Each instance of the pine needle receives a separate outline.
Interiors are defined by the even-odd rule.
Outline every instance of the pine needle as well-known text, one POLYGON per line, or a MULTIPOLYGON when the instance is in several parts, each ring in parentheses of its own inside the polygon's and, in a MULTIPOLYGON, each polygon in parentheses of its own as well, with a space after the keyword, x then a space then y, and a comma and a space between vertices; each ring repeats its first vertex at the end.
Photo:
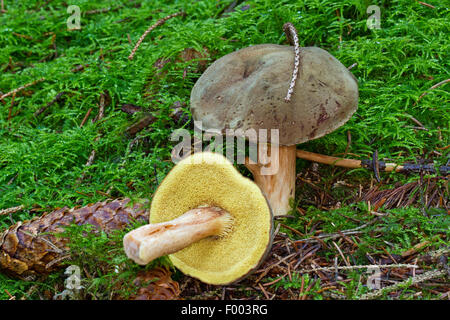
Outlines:
POLYGON ((299 65, 300 59, 300 51, 298 38, 297 31, 293 24, 289 22, 283 25, 283 29, 290 43, 294 46, 295 56, 293 73, 287 94, 285 98, 285 102, 290 102, 291 96, 293 92, 298 74, 299 65))
POLYGON ((156 23, 149 27, 139 39, 131 53, 128 58, 130 60, 132 60, 136 52, 140 45, 148 34, 157 27, 163 24, 168 20, 171 18, 181 15, 185 15, 185 13, 183 12, 179 12, 172 14, 161 19, 156 22, 156 23))

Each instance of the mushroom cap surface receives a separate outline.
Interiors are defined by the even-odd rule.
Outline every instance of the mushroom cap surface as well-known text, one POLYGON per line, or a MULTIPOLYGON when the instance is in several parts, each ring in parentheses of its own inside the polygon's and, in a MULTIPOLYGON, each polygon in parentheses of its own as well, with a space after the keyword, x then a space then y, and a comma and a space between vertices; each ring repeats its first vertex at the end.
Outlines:
POLYGON ((164 222, 175 219, 190 210, 202 206, 217 206, 229 212, 234 220, 231 229, 224 237, 208 237, 196 242, 185 248, 168 256, 173 264, 184 273, 210 284, 226 284, 234 282, 243 278, 257 267, 270 249, 272 238, 272 213, 266 199, 257 185, 249 179, 241 175, 225 157, 216 153, 207 152, 193 154, 179 162, 169 173, 162 182, 152 200, 150 211, 150 223, 164 222))
POLYGON ((270 138, 270 129, 279 129, 279 145, 293 145, 321 137, 343 125, 357 109, 358 99, 358 87, 357 80, 345 66, 328 52, 318 47, 304 47, 300 49, 300 62, 297 80, 290 103, 284 101, 292 76, 294 65, 294 47, 271 44, 263 44, 248 47, 228 54, 215 61, 209 67, 196 82, 191 93, 191 108, 194 120, 202 122, 202 130, 214 129, 225 133, 226 129, 242 130, 255 129, 267 129, 270 138))

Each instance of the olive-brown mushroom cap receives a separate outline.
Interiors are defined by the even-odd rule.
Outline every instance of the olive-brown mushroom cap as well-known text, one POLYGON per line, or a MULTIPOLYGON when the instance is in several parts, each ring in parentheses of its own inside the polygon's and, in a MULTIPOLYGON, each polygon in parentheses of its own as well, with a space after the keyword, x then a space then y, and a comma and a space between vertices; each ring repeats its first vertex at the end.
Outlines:
POLYGON ((256 184, 249 179, 242 176, 224 156, 216 153, 206 152, 194 154, 179 162, 168 174, 159 187, 151 203, 150 216, 150 223, 156 223, 170 221, 182 215, 189 210, 202 206, 213 206, 222 208, 230 214, 233 220, 231 230, 223 237, 213 237, 205 238, 169 256, 173 264, 184 273, 197 278, 206 283, 213 284, 227 284, 243 278, 256 268, 270 249, 272 238, 272 213, 266 199, 256 184))
MULTIPOLYGON (((191 108, 194 119, 202 122, 202 129, 207 130, 212 129, 219 130, 225 133, 226 129, 242 130, 255 129, 279 129, 279 145, 294 145, 326 135, 344 124, 357 109, 358 95, 357 81, 348 69, 334 57, 326 51, 317 47, 305 47, 300 49, 300 66, 295 88, 290 102, 284 101, 292 76, 294 61, 294 47, 271 44, 262 44, 248 47, 226 55, 214 62, 197 81, 191 93, 191 108)), ((270 130, 267 135, 270 139, 270 130)))

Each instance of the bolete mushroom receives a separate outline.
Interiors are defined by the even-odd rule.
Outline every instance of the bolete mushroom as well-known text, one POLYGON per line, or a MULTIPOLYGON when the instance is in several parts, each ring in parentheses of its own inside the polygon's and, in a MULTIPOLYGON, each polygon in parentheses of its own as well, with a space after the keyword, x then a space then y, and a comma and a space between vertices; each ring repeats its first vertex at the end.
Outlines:
POLYGON ((274 215, 284 215, 290 210, 289 199, 295 196, 296 164, 296 145, 326 135, 344 124, 357 109, 358 95, 357 81, 348 69, 328 52, 318 47, 305 47, 300 49, 300 65, 295 87, 289 102, 285 102, 285 95, 291 81, 294 65, 294 47, 271 44, 262 44, 248 47, 228 54, 213 62, 196 82, 191 93, 191 109, 194 120, 202 124, 202 130, 213 130, 225 133, 229 129, 246 133, 247 129, 264 130, 278 129, 279 137, 278 141, 271 141, 270 135, 266 142, 278 145, 278 173, 270 175, 261 174, 262 165, 248 163, 247 166, 254 176, 255 181, 267 196, 274 215))
POLYGON ((244 277, 257 267, 269 250, 272 242, 272 214, 267 201, 260 189, 253 181, 242 176, 225 157, 217 153, 205 152, 194 154, 180 161, 169 173, 158 188, 151 203, 150 214, 150 224, 142 226, 126 234, 123 240, 124 248, 127 256, 139 264, 143 265, 160 256, 167 255, 174 265, 184 273, 197 278, 206 283, 213 284, 226 284, 234 282, 244 277))

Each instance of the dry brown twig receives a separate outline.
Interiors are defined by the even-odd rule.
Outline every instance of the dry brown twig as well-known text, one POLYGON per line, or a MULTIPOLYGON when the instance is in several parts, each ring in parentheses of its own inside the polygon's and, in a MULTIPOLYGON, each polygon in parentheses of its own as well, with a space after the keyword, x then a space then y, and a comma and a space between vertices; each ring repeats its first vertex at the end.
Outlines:
POLYGON ((357 66, 358 64, 359 63, 354 63, 347 68, 349 70, 350 70, 357 66))
MULTIPOLYGON (((105 107, 108 102, 107 96, 107 92, 105 92, 100 94, 99 108, 98 115, 93 119, 93 123, 99 121, 103 118, 104 114, 105 107)), ((96 155, 96 151, 97 150, 93 149, 85 165, 85 168, 91 166, 93 163, 96 155)), ((84 179, 85 173, 84 173, 78 178, 77 182, 79 183, 84 179)), ((100 139, 101 135, 99 135, 95 138, 94 142, 96 142, 100 139)))
POLYGON ((18 212, 24 209, 24 206, 22 205, 14 207, 13 207, 1 210, 0 211, 0 216, 5 215, 6 215, 18 212))
POLYGON ((45 78, 41 78, 39 79, 34 81, 30 83, 24 85, 9 92, 0 96, 0 101, 1 101, 5 98, 9 96, 13 95, 20 91, 36 84, 40 82, 45 81, 45 78))
POLYGON ((363 269, 367 269, 380 268, 378 269, 387 268, 418 268, 418 266, 413 264, 386 264, 382 265, 363 265, 343 266, 323 267, 308 269, 303 269, 296 271, 299 273, 309 273, 319 271, 328 271, 332 272, 336 270, 348 270, 363 269))
POLYGON ((419 4, 426 6, 430 8, 435 9, 435 6, 429 4, 421 1, 418 1, 419 4))
POLYGON ((16 297, 12 295, 11 294, 7 289, 4 289, 4 292, 9 296, 9 300, 16 300, 16 297))
POLYGON ((374 299, 381 296, 385 293, 395 291, 401 289, 406 286, 412 286, 423 282, 432 279, 448 274, 446 270, 437 269, 439 270, 434 270, 430 271, 415 277, 411 277, 405 280, 392 285, 377 290, 373 292, 367 293, 361 296, 360 300, 374 299))
POLYGON ((283 29, 286 34, 287 38, 289 41, 294 47, 295 58, 294 61, 294 67, 292 76, 291 80, 287 94, 285 98, 285 102, 290 102, 291 96, 293 92, 298 74, 300 59, 300 51, 298 38, 297 31, 293 24, 289 22, 283 25, 283 29))
POLYGON ((430 90, 432 90, 436 88, 449 82, 450 82, 450 79, 446 79, 436 84, 431 87, 426 91, 423 93, 422 94, 414 104, 415 105, 425 96, 428 94, 429 94, 430 90))
POLYGON ((49 102, 49 103, 38 110, 34 113, 35 118, 36 117, 43 113, 43 112, 55 103, 58 102, 62 101, 63 97, 63 95, 67 94, 67 92, 63 91, 59 93, 58 93, 53 100, 49 102))
POLYGON ((175 13, 165 17, 157 21, 156 23, 149 27, 139 39, 128 58, 130 60, 132 60, 137 50, 142 42, 149 33, 157 27, 163 24, 168 20, 174 17, 181 15, 185 15, 185 13, 181 11, 176 13, 175 13))

